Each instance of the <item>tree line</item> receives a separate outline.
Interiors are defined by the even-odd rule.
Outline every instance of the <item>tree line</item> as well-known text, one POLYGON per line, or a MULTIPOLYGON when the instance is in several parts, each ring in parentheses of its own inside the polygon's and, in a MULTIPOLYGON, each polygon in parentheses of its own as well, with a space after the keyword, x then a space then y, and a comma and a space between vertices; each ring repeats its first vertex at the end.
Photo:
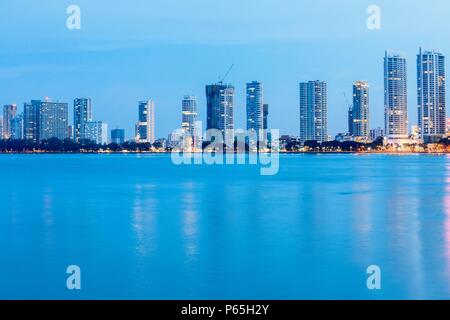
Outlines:
POLYGON ((121 144, 113 143, 102 145, 89 140, 78 142, 76 142, 70 139, 62 140, 55 138, 49 139, 38 142, 34 142, 30 140, 0 140, 0 152, 5 153, 19 153, 42 152, 54 152, 71 153, 107 151, 116 152, 126 151, 135 152, 149 151, 153 148, 158 149, 162 148, 161 142, 155 142, 154 144, 148 143, 139 143, 128 141, 121 144))

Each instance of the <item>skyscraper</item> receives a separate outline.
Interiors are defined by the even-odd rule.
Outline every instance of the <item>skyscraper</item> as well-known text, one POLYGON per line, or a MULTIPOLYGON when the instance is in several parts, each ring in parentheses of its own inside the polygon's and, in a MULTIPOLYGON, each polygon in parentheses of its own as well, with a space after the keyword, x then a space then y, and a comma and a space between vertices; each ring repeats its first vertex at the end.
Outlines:
POLYGON ((310 81, 308 82, 300 83, 300 139, 301 143, 310 140, 314 140, 320 142, 328 141, 327 122, 327 86, 326 82, 318 81, 310 81))
POLYGON ((408 138, 408 126, 407 103, 407 72, 406 59, 398 55, 390 54, 386 51, 384 59, 384 87, 385 91, 384 95, 385 105, 385 134, 390 141, 397 141, 408 138))
POLYGON ((111 142, 114 143, 119 144, 123 144, 125 141, 125 130, 123 129, 117 129, 117 128, 111 130, 111 142))
POLYGON ((16 140, 20 140, 23 139, 23 129, 24 131, 23 124, 23 114, 18 114, 20 115, 16 115, 12 120, 11 118, 11 134, 10 139, 16 140))
POLYGON ((363 140, 369 138, 370 131, 369 126, 369 86, 367 82, 361 81, 356 81, 353 86, 353 97, 352 120, 352 134, 357 140, 359 139, 363 140))
POLYGON ((81 139, 86 139, 84 133, 85 130, 84 123, 92 121, 92 100, 89 98, 78 98, 74 100, 74 141, 79 143, 81 139))
POLYGON ((40 124, 40 115, 39 117, 41 102, 40 100, 33 100, 29 103, 24 103, 24 139, 29 140, 33 142, 39 142, 40 124))
POLYGON ((350 106, 348 110, 348 132, 350 136, 353 136, 353 132, 354 128, 353 123, 353 106, 350 106))
POLYGON ((263 129, 266 130, 268 129, 268 124, 269 108, 269 104, 264 104, 263 107, 263 129))
POLYGON ((207 130, 214 129, 220 130, 223 134, 228 129, 234 129, 234 87, 227 84, 219 83, 219 84, 206 85, 207 111, 207 130))
POLYGON ((199 130, 196 125, 198 115, 197 108, 197 100, 195 96, 189 95, 183 96, 182 105, 182 131, 185 139, 189 139, 191 140, 186 140, 190 146, 198 147, 199 139, 200 132, 196 132, 199 130))
POLYGON ((196 135, 195 128, 196 130, 195 123, 197 120, 198 115, 197 108, 197 100, 195 96, 187 95, 183 97, 182 104, 182 125, 183 133, 192 136, 196 135))
POLYGON ((62 140, 68 139, 68 103, 52 102, 48 100, 41 102, 39 112, 39 140, 47 140, 51 138, 56 138, 62 140))
POLYGON ((151 99, 146 101, 139 102, 138 118, 138 122, 136 126, 136 141, 140 143, 154 143, 155 139, 154 130, 155 123, 154 122, 154 103, 151 99))
POLYGON ((420 134, 424 142, 436 142, 444 137, 446 133, 446 101, 445 96, 446 92, 445 83, 445 57, 440 53, 433 51, 422 51, 421 48, 417 57, 417 77, 418 99, 418 121, 420 134))
POLYGON ((75 140, 74 135, 74 127, 73 125, 69 125, 68 128, 68 138, 69 140, 73 140, 73 141, 75 140))
POLYGON ((263 129, 263 118, 264 114, 263 107, 263 86, 260 82, 255 81, 246 84, 246 104, 247 126, 247 130, 254 130, 258 134, 261 129, 263 129))
POLYGON ((11 137, 11 121, 16 115, 17 111, 17 107, 14 103, 10 105, 5 105, 3 111, 3 134, 2 132, 3 139, 10 139, 11 137))

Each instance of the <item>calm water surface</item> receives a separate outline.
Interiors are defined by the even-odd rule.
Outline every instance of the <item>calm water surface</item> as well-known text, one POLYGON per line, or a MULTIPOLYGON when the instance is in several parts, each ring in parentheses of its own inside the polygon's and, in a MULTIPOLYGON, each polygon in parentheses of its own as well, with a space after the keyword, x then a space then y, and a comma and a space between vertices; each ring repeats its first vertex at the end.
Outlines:
POLYGON ((260 176, 260 167, 253 166, 175 166, 167 155, 0 155, 0 298, 77 299, 385 299, 450 298, 450 158, 446 156, 326 155, 282 155, 280 161, 280 173, 275 176, 260 176), (366 268, 373 263, 382 267, 382 290, 375 292, 366 288, 366 268), (82 272, 82 291, 66 290, 66 266, 80 265, 82 272))

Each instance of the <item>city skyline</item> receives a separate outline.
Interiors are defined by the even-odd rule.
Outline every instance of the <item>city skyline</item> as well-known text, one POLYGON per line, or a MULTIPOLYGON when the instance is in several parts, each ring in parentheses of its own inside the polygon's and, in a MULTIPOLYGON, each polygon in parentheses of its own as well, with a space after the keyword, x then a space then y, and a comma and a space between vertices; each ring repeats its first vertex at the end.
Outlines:
MULTIPOLYGON (((16 104, 6 104, 3 109, 2 128, 2 137, 6 138, 18 136, 19 128, 12 128, 13 123, 23 117, 23 138, 36 141, 55 137, 62 139, 73 136, 76 142, 86 138, 85 129, 89 124, 90 131, 89 138, 97 142, 107 143, 109 135, 106 128, 107 124, 103 121, 93 122, 92 115, 92 98, 75 98, 73 104, 73 122, 69 121, 68 103, 52 102, 45 96, 44 101, 31 99, 31 103, 24 103, 23 113, 19 113, 16 104), (58 118, 67 128, 57 123, 46 123, 44 130, 40 127, 49 111, 51 119, 58 118), (63 106, 59 113, 50 107, 63 106), (100 132, 96 137, 91 132, 100 132)), ((442 53, 434 51, 423 51, 420 46, 417 58, 417 123, 412 126, 418 127, 425 141, 437 141, 447 133, 446 119, 445 57, 442 53), (432 97, 427 100, 423 97, 432 97)), ((414 131, 408 118, 407 69, 407 59, 401 55, 386 50, 384 58, 384 116, 385 120, 384 131, 390 142, 405 142, 414 131)), ((300 82, 299 100, 300 104, 299 119, 300 141, 314 140, 324 142, 344 133, 329 136, 328 119, 328 86, 326 81, 300 82)), ((223 79, 217 83, 206 86, 206 129, 220 129, 223 133, 225 129, 240 129, 235 124, 235 88, 232 84, 223 83, 223 79)), ((370 138, 370 131, 377 128, 369 126, 369 82, 357 80, 353 84, 353 102, 347 113, 348 134, 358 141, 363 141, 370 138)), ((268 115, 268 104, 264 104, 263 83, 254 80, 245 84, 246 96, 246 129, 267 129, 268 115)), ((153 100, 139 101, 139 119, 133 139, 140 142, 153 142, 160 138, 165 138, 168 134, 159 137, 155 135, 155 109, 153 100)), ((182 101, 182 117, 181 130, 192 135, 199 115, 196 95, 184 95, 182 101)))
POLYGON ((231 0, 233 10, 220 12, 197 1, 170 9, 157 2, 153 5, 142 3, 134 8, 131 2, 116 1, 113 6, 105 6, 105 2, 80 0, 79 4, 82 10, 83 19, 81 31, 69 31, 65 25, 67 3, 44 4, 36 0, 20 10, 11 4, 2 4, 2 11, 9 16, 26 16, 19 25, 0 22, 1 27, 10 31, 2 39, 1 61, 0 84, 4 89, 0 98, 1 105, 15 103, 19 106, 32 97, 50 96, 61 101, 71 102, 74 97, 91 97, 96 106, 96 116, 113 126, 125 127, 128 139, 133 136, 135 117, 133 111, 137 100, 152 97, 158 104, 155 116, 159 124, 156 129, 156 136, 160 137, 178 126, 179 119, 172 115, 178 112, 180 96, 190 94, 198 96, 199 119, 206 123, 204 85, 216 81, 233 62, 236 66, 226 80, 236 86, 235 122, 245 129, 245 82, 255 79, 265 84, 265 99, 271 103, 271 125, 288 134, 297 135, 297 82, 318 79, 327 81, 329 89, 329 130, 332 135, 346 130, 347 108, 342 92, 351 95, 351 83, 357 80, 367 80, 371 86, 372 127, 384 126, 383 77, 379 67, 385 49, 392 49, 408 59, 408 82, 409 120, 417 119, 415 65, 418 46, 448 54, 450 45, 442 40, 450 30, 444 13, 450 4, 444 1, 436 1, 437 5, 427 7, 428 14, 422 16, 419 23, 411 24, 407 22, 425 9, 425 4, 415 3, 402 4, 383 0, 377 2, 382 11, 382 26, 380 30, 370 30, 366 27, 368 2, 350 3, 343 8, 331 1, 320 0, 308 7, 294 1, 271 2, 267 1, 242 3, 231 0), (221 24, 233 17, 233 28, 222 29, 221 24), (248 7, 255 13, 249 16, 248 7), (183 23, 179 22, 182 13, 183 23))

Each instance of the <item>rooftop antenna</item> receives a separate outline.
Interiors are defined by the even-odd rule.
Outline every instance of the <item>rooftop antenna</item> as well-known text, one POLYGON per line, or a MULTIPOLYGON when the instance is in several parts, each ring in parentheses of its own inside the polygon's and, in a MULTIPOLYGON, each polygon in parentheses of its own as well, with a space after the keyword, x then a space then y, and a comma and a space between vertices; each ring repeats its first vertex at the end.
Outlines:
POLYGON ((230 73, 232 70, 234 66, 234 64, 232 64, 229 68, 225 74, 221 79, 219 76, 219 84, 223 84, 224 82, 224 81, 230 73))

